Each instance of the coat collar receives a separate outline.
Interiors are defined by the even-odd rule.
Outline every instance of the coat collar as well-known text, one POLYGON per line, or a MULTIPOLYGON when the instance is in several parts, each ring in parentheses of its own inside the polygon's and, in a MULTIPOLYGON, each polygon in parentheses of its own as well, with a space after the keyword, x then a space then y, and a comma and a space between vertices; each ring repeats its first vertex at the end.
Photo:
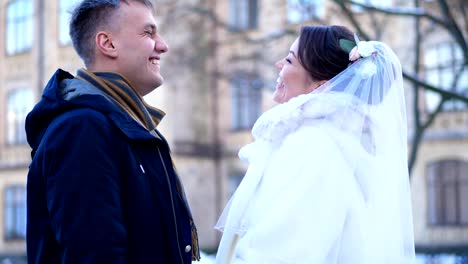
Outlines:
POLYGON ((157 139, 164 141, 160 134, 156 132, 152 133, 148 132, 145 127, 144 127, 129 116, 125 111, 120 108, 103 92, 97 89, 88 83, 84 81, 76 79, 69 79, 61 81, 61 85, 62 88, 61 93, 64 100, 71 104, 82 107, 89 107, 103 113, 110 118, 110 119, 122 133, 132 140, 150 140, 157 139))

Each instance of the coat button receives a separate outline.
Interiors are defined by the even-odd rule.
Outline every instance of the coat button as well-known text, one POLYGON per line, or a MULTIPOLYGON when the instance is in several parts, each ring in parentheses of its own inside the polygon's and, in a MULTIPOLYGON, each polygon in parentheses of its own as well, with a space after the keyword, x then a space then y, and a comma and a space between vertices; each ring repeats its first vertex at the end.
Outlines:
POLYGON ((191 250, 191 246, 189 245, 188 244, 185 248, 185 253, 189 253, 191 250))

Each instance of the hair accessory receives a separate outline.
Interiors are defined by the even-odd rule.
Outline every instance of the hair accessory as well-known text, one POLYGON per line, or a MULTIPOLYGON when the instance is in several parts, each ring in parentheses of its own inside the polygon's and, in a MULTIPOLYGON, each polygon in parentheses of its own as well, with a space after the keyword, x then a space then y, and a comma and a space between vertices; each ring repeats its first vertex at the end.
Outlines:
MULTIPOLYGON (((343 50, 349 54, 349 60, 352 64, 362 58, 365 58, 377 53, 377 51, 372 42, 359 40, 358 36, 354 33, 354 42, 347 39, 340 39, 339 42, 340 46, 343 50)), ((362 76, 363 79, 366 79, 375 74, 377 70, 376 65, 371 61, 367 60, 362 62, 363 65, 356 70, 356 73, 362 76)))
POLYGON ((349 54, 349 60, 353 62, 361 58, 363 58, 368 57, 377 52, 375 48, 370 42, 366 41, 360 41, 357 35, 355 33, 354 36, 355 42, 351 41, 347 39, 340 39, 339 42, 340 46, 343 50, 349 54))

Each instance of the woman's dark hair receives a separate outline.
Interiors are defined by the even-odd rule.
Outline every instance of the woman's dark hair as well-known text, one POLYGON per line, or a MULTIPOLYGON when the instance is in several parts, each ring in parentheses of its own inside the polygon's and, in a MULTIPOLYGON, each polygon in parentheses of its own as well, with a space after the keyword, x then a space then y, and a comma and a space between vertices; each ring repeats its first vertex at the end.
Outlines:
POLYGON ((301 32, 299 38, 298 53, 297 55, 301 64, 315 81, 330 80, 345 69, 346 69, 349 64, 349 55, 340 47, 339 40, 342 39, 347 39, 354 42, 354 37, 352 32, 345 27, 333 25, 331 26, 305 26, 301 28, 301 32))
MULTIPOLYGON (((71 14, 70 29, 69 33, 72 41, 73 46, 78 54, 82 59, 85 65, 87 66, 93 63, 94 57, 93 57, 95 45, 94 40, 96 34, 101 27, 112 23, 113 13, 119 8, 121 3, 129 4, 131 2, 140 2, 152 10, 153 6, 150 0, 83 0, 79 5, 75 7, 71 14)), ((131 24, 131 21, 126 22, 131 24)))

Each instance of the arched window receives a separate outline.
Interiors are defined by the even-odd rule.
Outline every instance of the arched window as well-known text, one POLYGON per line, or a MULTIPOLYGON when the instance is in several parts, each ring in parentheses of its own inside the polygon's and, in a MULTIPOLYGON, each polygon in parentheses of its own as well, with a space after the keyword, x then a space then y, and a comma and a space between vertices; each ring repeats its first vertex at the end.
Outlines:
POLYGON ((7 132, 7 143, 11 145, 26 144, 25 120, 28 113, 33 108, 34 102, 33 97, 33 93, 31 89, 24 88, 22 89, 15 89, 8 93, 7 106, 7 122, 6 126, 7 132))
POLYGON ((258 0, 229 0, 229 16, 230 26, 231 30, 237 31, 241 31, 253 29, 257 28, 258 24, 258 0))
POLYGON ((5 206, 4 217, 5 225, 4 223, 5 236, 5 240, 22 239, 26 239, 26 188, 23 186, 17 185, 13 185, 5 188, 4 197, 4 202, 5 206))
POLYGON ((59 5, 59 19, 58 23, 59 31, 59 40, 60 44, 65 45, 70 44, 71 40, 69 34, 69 25, 71 16, 71 12, 73 8, 77 5, 80 0, 60 0, 59 5))
POLYGON ((241 171, 237 170, 231 172, 228 177, 228 191, 229 197, 231 197, 239 186, 245 174, 245 171, 241 171))
POLYGON ((12 55, 30 50, 33 42, 32 40, 33 36, 33 0, 15 0, 9 2, 6 9, 6 52, 8 55, 12 55))
POLYGON ((232 129, 236 130, 251 129, 261 112, 261 89, 263 86, 263 81, 255 74, 243 72, 237 72, 231 79, 231 118, 232 122, 231 125, 232 129))
POLYGON ((427 177, 428 211, 428 220, 430 225, 468 225, 468 162, 460 160, 441 160, 428 164, 426 173, 427 177))

